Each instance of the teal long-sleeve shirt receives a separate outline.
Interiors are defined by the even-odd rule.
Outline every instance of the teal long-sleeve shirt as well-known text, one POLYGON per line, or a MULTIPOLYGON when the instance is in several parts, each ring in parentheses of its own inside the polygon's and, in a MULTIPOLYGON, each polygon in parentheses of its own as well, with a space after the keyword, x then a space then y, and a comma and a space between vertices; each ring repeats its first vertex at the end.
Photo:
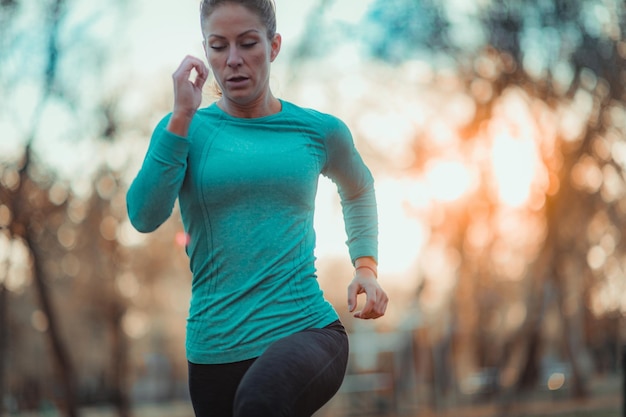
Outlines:
POLYGON ((324 327, 339 317, 324 297, 317 280, 315 265, 314 203, 320 174, 327 176, 337 185, 342 205, 349 252, 352 261, 363 256, 377 257, 378 222, 373 178, 354 146, 351 134, 345 124, 335 117, 282 101, 282 111, 273 115, 253 119, 232 117, 213 104, 198 111, 194 117, 187 137, 181 137, 166 131, 169 114, 156 126, 142 166, 126 194, 130 222, 141 232, 153 232, 169 217, 178 198, 183 224, 188 237, 187 252, 192 273, 192 290, 187 326, 186 347, 188 360, 194 363, 209 364, 234 362, 257 357, 274 341, 303 329, 324 327))

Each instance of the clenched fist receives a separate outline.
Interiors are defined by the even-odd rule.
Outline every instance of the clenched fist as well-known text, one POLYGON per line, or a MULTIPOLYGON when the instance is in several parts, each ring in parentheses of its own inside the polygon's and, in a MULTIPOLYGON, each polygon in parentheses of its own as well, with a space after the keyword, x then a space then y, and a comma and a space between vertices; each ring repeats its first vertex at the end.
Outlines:
POLYGON ((174 106, 171 118, 167 128, 171 132, 182 136, 186 136, 190 122, 202 101, 202 89, 209 75, 209 71, 203 61, 193 56, 186 56, 172 76, 174 87, 174 106), (195 79, 192 79, 192 72, 195 72, 195 79))

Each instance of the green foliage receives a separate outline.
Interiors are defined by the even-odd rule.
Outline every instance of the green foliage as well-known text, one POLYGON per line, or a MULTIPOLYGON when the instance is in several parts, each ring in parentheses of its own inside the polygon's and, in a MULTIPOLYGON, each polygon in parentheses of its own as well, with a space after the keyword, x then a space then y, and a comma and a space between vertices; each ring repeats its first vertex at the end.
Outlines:
POLYGON ((447 54, 459 62, 472 58, 481 49, 490 47, 502 53, 508 54, 536 81, 555 78, 562 83, 569 83, 582 68, 587 68, 597 75, 606 79, 616 88, 614 98, 621 99, 621 89, 617 88, 623 66, 615 65, 616 61, 622 62, 625 54, 623 45, 619 44, 621 35, 626 29, 624 4, 616 1, 610 2, 579 0, 536 0, 505 2, 494 1, 472 2, 458 10, 461 2, 453 1, 376 0, 362 27, 361 37, 372 56, 385 61, 395 63, 438 54, 447 54))
POLYGON ((388 0, 384 1, 376 1, 371 8, 362 26, 364 30, 362 36, 373 57, 392 63, 400 62, 417 57, 453 48, 447 35, 449 24, 443 16, 444 12, 441 2, 434 0, 424 0, 420 1, 408 0, 388 0))

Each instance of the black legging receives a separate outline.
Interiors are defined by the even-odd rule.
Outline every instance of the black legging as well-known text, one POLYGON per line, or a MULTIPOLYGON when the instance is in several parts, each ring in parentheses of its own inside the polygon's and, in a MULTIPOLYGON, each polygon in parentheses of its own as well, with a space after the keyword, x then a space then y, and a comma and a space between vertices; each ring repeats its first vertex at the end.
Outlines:
POLYGON ((208 365, 189 363, 189 386, 192 402, 196 417, 255 417, 286 416, 301 417, 310 416, 332 398, 339 388, 344 378, 348 357, 348 339, 343 325, 338 321, 320 329, 309 329, 284 338, 271 345, 260 357, 240 362, 224 364, 208 365))

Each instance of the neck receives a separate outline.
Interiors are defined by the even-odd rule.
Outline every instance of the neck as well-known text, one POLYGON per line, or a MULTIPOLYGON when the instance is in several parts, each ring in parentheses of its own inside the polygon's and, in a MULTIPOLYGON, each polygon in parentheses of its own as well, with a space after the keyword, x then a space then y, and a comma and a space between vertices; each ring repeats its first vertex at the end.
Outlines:
POLYGON ((248 103, 242 103, 231 100, 223 96, 218 100, 217 105, 225 112, 232 116, 242 118, 257 118, 271 115, 281 111, 281 104, 279 100, 270 93, 258 99, 248 103))

